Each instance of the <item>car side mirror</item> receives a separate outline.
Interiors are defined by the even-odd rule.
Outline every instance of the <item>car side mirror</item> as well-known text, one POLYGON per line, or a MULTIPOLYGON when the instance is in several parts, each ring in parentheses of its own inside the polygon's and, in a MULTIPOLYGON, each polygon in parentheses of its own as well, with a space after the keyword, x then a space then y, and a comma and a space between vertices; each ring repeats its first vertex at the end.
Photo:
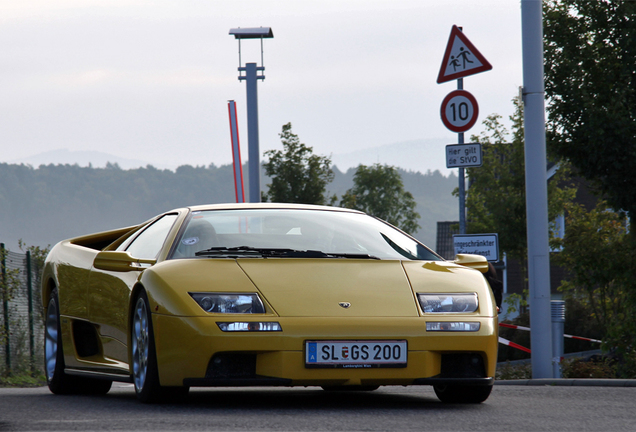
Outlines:
POLYGON ((103 270, 124 272, 129 271, 140 270, 156 263, 156 260, 152 259, 141 259, 132 257, 128 251, 103 251, 98 253, 93 262, 93 266, 98 269, 103 270))
POLYGON ((488 270, 488 261, 484 256, 471 254, 457 254, 456 258, 453 262, 460 265, 478 270, 483 273, 486 273, 488 270))

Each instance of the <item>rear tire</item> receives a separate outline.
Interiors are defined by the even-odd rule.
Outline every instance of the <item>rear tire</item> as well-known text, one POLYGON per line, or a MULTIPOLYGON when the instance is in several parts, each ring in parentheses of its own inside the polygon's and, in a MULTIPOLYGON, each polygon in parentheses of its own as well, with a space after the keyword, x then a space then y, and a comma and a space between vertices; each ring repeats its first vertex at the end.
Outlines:
POLYGON ((48 386, 51 392, 55 394, 85 394, 102 395, 107 393, 111 389, 112 381, 87 378, 69 375, 65 373, 65 369, 58 300, 57 291, 53 290, 46 311, 46 316, 44 338, 44 345, 45 361, 44 368, 48 386))
POLYGON ((132 370, 132 378, 138 400, 143 403, 156 403, 172 401, 177 401, 186 397, 190 387, 165 387, 160 385, 152 320, 147 294, 142 289, 137 296, 134 305, 131 330, 132 370))
POLYGON ((434 385, 434 391, 442 403, 452 403, 475 404, 484 402, 489 396, 492 390, 492 386, 472 386, 450 385, 434 385))

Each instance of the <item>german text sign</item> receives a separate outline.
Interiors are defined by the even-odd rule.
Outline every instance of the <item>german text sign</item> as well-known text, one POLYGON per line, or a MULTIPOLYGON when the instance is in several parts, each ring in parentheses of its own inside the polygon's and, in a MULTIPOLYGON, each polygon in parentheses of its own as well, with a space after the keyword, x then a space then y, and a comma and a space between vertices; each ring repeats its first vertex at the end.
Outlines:
POLYGON ((472 254, 484 256, 489 261, 495 262, 499 260, 498 239, 498 234, 494 233, 490 233, 488 234, 462 234, 453 236, 454 248, 456 254, 472 254))
POLYGON ((482 166, 482 157, 481 144, 477 143, 471 143, 469 144, 447 145, 446 148, 446 164, 447 168, 464 167, 477 167, 482 166))

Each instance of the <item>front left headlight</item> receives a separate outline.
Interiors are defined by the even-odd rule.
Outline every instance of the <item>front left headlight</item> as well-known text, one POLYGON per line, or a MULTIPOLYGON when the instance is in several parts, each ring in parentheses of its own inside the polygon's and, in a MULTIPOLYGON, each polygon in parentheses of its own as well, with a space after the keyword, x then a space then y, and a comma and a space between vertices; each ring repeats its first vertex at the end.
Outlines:
POLYGON ((266 312, 262 301, 257 293, 204 293, 198 292, 196 293, 189 293, 191 296, 204 311, 211 313, 242 314, 261 314, 266 312))
POLYGON ((478 307, 478 300, 477 293, 418 293, 417 295, 421 308, 424 313, 471 313, 476 311, 478 307))

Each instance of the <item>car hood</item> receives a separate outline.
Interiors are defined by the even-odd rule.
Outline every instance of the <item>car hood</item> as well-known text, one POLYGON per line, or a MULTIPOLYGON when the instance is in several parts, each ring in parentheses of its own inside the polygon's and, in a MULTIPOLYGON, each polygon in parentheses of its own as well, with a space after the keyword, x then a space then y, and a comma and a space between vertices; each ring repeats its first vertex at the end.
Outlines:
POLYGON ((237 263, 280 316, 362 317, 373 316, 402 317, 419 315, 413 292, 400 261, 354 260, 348 259, 238 259, 237 263))
POLYGON ((477 292, 480 299, 480 314, 491 316, 494 312, 494 302, 491 298, 488 286, 480 272, 450 262, 341 259, 268 258, 241 258, 237 259, 185 259, 164 261, 144 271, 141 282, 148 290, 153 312, 181 316, 208 316, 196 303, 188 293, 212 291, 221 292, 259 292, 274 312, 280 316, 297 317, 419 317, 416 292, 477 292))

